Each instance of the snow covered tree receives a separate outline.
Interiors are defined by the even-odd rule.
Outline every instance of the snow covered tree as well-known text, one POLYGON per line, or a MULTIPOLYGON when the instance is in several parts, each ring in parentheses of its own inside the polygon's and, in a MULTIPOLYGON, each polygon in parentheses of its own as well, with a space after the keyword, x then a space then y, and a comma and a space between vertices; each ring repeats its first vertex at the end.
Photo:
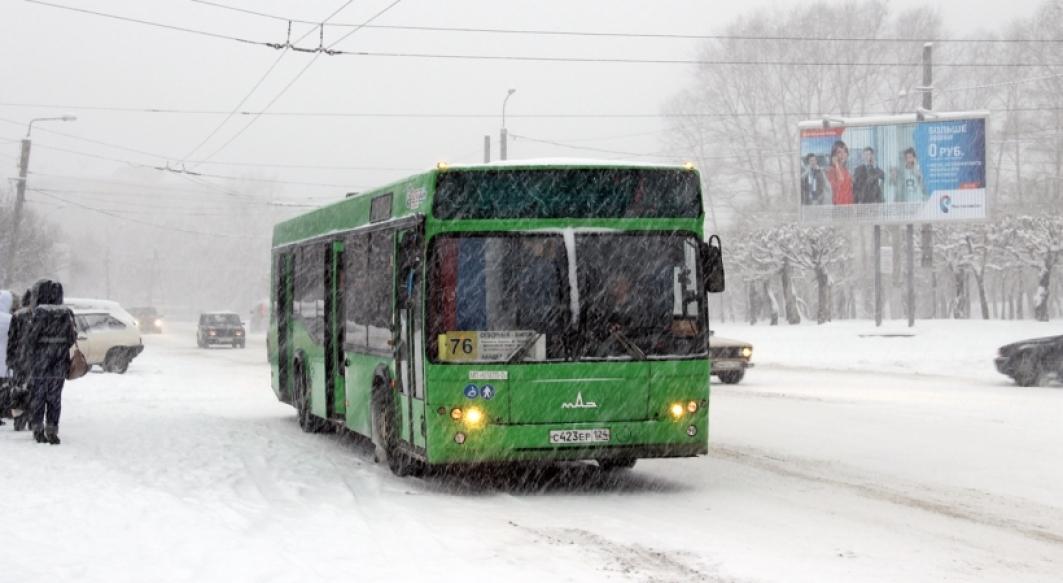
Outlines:
POLYGON ((1063 257, 1063 218, 1056 216, 1021 216, 1006 218, 1001 226, 1001 237, 1006 243, 1004 249, 1023 265, 1038 271, 1037 288, 1033 302, 1034 317, 1040 321, 1048 321, 1052 272, 1063 257))
POLYGON ((817 306, 816 317, 817 323, 822 324, 832 319, 831 285, 833 280, 831 272, 833 267, 852 258, 851 241, 840 231, 830 227, 802 227, 795 225, 785 225, 773 230, 773 241, 788 264, 813 272, 817 288, 817 306))

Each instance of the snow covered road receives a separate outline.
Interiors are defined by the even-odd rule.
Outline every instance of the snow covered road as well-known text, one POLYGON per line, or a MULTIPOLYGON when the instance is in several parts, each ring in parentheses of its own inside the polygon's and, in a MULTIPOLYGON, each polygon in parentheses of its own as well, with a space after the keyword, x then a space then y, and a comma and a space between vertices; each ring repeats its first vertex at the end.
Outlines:
POLYGON ((760 365, 739 386, 713 387, 709 457, 642 462, 628 474, 605 475, 591 464, 552 465, 518 472, 467 471, 400 480, 372 461, 372 449, 360 438, 301 434, 292 409, 273 400, 261 339, 244 350, 197 350, 190 333, 146 337, 147 349, 124 376, 94 373, 67 386, 59 448, 34 444, 29 434, 0 429, 0 581, 287 581, 323 578, 340 580, 685 581, 1058 581, 1063 563, 1063 388, 1018 389, 988 371, 984 378, 817 370, 760 365))

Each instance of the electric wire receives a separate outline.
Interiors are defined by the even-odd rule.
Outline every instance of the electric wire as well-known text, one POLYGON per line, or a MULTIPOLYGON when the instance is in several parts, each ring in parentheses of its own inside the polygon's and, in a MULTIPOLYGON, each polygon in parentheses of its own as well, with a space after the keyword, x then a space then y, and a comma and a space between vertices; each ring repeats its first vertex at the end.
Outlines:
MULTIPOLYGON (((311 59, 264 107, 262 111, 267 111, 299 80, 316 61, 323 52, 317 51, 311 59)), ((242 135, 261 118, 261 114, 252 116, 246 125, 239 130, 209 155, 204 158, 208 161, 222 151, 242 135)), ((363 26, 372 22, 399 4, 403 0, 393 0, 392 2, 363 22, 363 26)), ((335 46, 348 38, 362 29, 361 26, 350 31, 339 39, 328 45, 327 49, 331 50, 335 46)))
MULTIPOLYGON (((826 37, 804 36, 769 36, 718 34, 640 33, 596 31, 578 31, 531 29, 516 29, 397 25, 370 25, 365 28, 393 30, 524 35, 624 38, 678 39, 683 40, 738 40, 763 41, 882 42, 917 43, 929 42, 956 43, 1061 43, 1063 39, 1010 39, 988 38, 909 38, 887 37, 826 37)), ((309 24, 314 22, 291 18, 205 0, 191 0, 196 3, 232 11, 254 15, 280 21, 309 24)), ((343 23, 328 23, 334 27, 350 27, 356 25, 343 23)))
MULTIPOLYGON (((242 43, 263 46, 279 50, 291 49, 300 52, 313 53, 315 58, 322 54, 333 56, 348 56, 445 60, 474 60, 524 62, 607 64, 688 65, 713 66, 764 66, 809 67, 861 66, 874 67, 919 67, 923 65, 918 62, 884 61, 852 61, 848 62, 828 61, 814 62, 786 60, 730 60, 605 57, 548 56, 454 54, 388 51, 347 51, 334 49, 335 43, 327 47, 308 48, 295 46, 289 42, 281 43, 257 41, 125 17, 37 0, 24 0, 32 3, 100 16, 232 40, 242 43)), ((935 62, 934 67, 979 68, 1020 68, 1057 67, 1063 64, 1027 63, 941 62, 935 62)), ((764 40, 797 40, 803 37, 755 37, 764 40)), ((906 42, 925 42, 925 39, 897 39, 906 42)), ((368 20, 353 30, 360 30, 369 24, 368 20)), ((1042 39, 1046 42, 1062 42, 1052 39, 1042 39)), ((844 38, 823 40, 846 40, 844 38)), ((869 38, 861 40, 877 40, 869 38)))
MULTIPOLYGON (((714 112, 630 112, 608 113, 569 113, 563 112, 541 113, 507 113, 507 119, 678 119, 701 118, 736 118, 770 116, 802 116, 813 118, 836 114, 821 112, 779 111, 751 111, 730 113, 714 112)), ((321 112, 261 111, 241 112, 241 115, 312 118, 445 119, 498 119, 498 113, 464 113, 442 112, 435 113, 415 112, 321 112)), ((149 108, 68 104, 55 104, 16 102, 0 102, 1 107, 108 111, 126 113, 197 115, 226 115, 228 111, 216 110, 149 108)), ((1063 107, 1041 106, 1009 108, 988 108, 993 112, 1007 113, 1012 112, 1045 112, 1062 111, 1063 107)), ((867 112, 867 115, 889 114, 887 112, 867 112)), ((342 169, 361 169, 353 167, 342 167, 342 169)), ((210 163, 203 160, 196 160, 201 163, 210 163)))
POLYGON ((251 239, 253 237, 217 232, 200 231, 163 225, 154 222, 138 219, 110 211, 100 209, 87 205, 82 204, 47 192, 38 192, 38 194, 81 209, 117 219, 148 226, 158 229, 200 236, 234 239, 251 239))
MULTIPOLYGON (((261 86, 289 52, 286 46, 258 80, 230 112, 212 131, 181 159, 181 163, 190 158, 222 129, 261 86)), ((330 19, 352 4, 354 0, 348 0, 318 24, 322 27, 330 19)), ((311 28, 295 41, 300 42, 313 32, 315 28, 311 28)))

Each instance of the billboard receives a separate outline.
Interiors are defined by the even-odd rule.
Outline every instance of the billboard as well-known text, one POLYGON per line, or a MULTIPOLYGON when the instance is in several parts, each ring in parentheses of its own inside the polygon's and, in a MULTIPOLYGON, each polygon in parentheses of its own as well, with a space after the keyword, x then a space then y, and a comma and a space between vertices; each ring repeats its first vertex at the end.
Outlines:
POLYGON ((802 223, 823 224, 884 224, 981 220, 988 217, 986 178, 986 112, 970 113, 927 113, 922 121, 913 115, 828 119, 800 123, 800 218, 802 223))

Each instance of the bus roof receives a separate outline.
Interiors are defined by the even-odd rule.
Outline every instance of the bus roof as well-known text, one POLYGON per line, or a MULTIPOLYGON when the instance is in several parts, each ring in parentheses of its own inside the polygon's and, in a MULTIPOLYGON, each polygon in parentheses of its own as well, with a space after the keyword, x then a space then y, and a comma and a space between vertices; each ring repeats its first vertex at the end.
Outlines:
MULTIPOLYGON (((692 164, 649 163, 645 162, 573 158, 562 157, 503 161, 485 163, 453 164, 442 162, 424 172, 406 177, 363 192, 349 194, 345 197, 274 225, 273 246, 290 244, 351 228, 351 217, 370 217, 371 199, 390 193, 394 194, 393 209, 399 209, 388 217, 397 218, 423 211, 409 201, 410 192, 423 188, 425 193, 435 189, 435 177, 442 172, 453 171, 559 169, 629 168, 696 171, 692 164)), ((360 224, 367 224, 372 221, 366 220, 360 224)))

